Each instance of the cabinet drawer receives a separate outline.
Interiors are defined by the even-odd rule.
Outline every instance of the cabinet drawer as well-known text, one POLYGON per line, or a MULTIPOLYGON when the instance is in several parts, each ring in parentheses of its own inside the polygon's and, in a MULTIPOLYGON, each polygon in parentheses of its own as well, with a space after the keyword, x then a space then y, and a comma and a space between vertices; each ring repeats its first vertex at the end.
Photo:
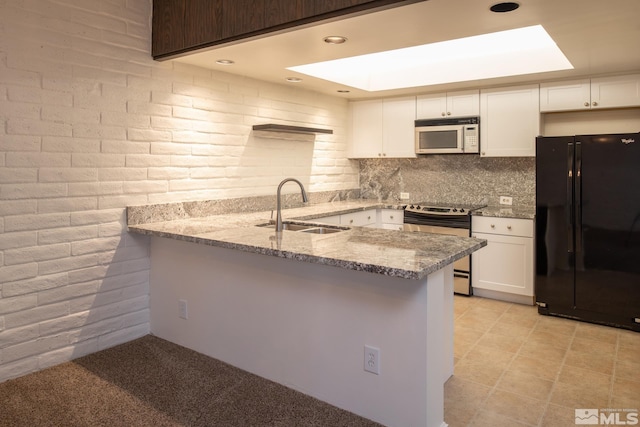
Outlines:
POLYGON ((340 225, 347 226, 365 226, 376 222, 376 210, 366 210, 368 211, 355 212, 341 215, 340 221, 340 225))
POLYGON ((486 233, 528 237, 533 237, 534 231, 533 220, 527 219, 504 218, 494 217, 490 217, 472 216, 472 233, 486 233))
POLYGON ((390 209, 383 209, 381 212, 381 224, 403 224, 404 218, 404 213, 402 210, 390 209))

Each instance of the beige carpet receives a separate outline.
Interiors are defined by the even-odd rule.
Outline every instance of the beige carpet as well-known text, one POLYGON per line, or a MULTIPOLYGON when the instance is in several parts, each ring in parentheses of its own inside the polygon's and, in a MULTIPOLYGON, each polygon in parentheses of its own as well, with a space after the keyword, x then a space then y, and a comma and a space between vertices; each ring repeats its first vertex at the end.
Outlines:
POLYGON ((375 427, 380 425, 310 397, 203 355, 152 336, 146 337, 51 368, 0 384, 0 427, 17 426, 111 426, 279 426, 328 426, 375 427))

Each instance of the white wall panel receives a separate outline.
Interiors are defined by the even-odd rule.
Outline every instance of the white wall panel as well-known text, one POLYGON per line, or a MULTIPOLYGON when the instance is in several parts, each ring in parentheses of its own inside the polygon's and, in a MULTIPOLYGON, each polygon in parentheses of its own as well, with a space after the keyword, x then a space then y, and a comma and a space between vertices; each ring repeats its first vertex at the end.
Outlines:
POLYGON ((148 239, 129 239, 123 213, 127 205, 274 194, 278 182, 291 174, 302 180, 310 192, 358 188, 358 164, 346 161, 346 100, 181 64, 152 61, 149 51, 151 31, 151 1, 106 2, 99 0, 67 2, 40 0, 36 2, 0 2, 0 244, 0 308, 17 301, 36 301, 35 306, 9 313, 0 310, 0 381, 59 363, 149 333, 148 280, 148 239), (278 140, 255 137, 250 129, 253 124, 274 121, 334 129, 334 135, 319 135, 313 140, 278 140))

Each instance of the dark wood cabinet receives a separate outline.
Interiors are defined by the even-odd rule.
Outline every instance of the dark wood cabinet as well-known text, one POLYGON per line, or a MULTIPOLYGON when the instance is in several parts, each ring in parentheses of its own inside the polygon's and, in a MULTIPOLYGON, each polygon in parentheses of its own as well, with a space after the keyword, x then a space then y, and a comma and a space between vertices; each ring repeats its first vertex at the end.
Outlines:
POLYGON ((211 40, 219 40, 225 37, 223 30, 223 12, 224 4, 223 0, 181 0, 186 2, 185 9, 185 14, 183 24, 185 30, 184 35, 184 48, 189 48, 194 46, 198 46, 211 40))
POLYGON ((223 38, 231 38, 239 35, 251 33, 265 28, 264 20, 265 14, 265 3, 270 2, 267 0, 223 0, 223 38))
POLYGON ((299 20, 302 16, 302 5, 303 0, 267 0, 265 5, 264 14, 264 22, 265 28, 275 27, 276 26, 299 20))
POLYGON ((346 15, 365 12, 374 9, 399 6, 426 0, 153 0, 152 35, 152 56, 156 59, 166 58, 198 49, 226 43, 244 38, 346 15))
POLYGON ((302 13, 304 17, 308 17, 327 13, 343 9, 365 3, 371 3, 373 0, 326 0, 322 1, 310 0, 303 0, 302 5, 302 13))
POLYGON ((181 51, 184 47, 184 34, 185 28, 184 24, 185 8, 185 0, 153 0, 152 33, 152 53, 154 57, 172 52, 181 51))

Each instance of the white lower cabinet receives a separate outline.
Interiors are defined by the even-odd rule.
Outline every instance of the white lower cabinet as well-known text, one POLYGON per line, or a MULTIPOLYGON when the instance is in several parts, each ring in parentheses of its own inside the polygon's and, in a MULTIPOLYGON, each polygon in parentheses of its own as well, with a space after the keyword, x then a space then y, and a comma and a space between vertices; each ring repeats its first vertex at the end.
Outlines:
POLYGON ((365 226, 376 227, 376 219, 377 217, 375 208, 370 210, 362 211, 345 214, 340 215, 340 226, 356 226, 367 227, 365 226))
POLYGON ((312 221, 325 224, 346 226, 348 227, 352 226, 378 228, 398 230, 403 230, 404 211, 396 209, 371 209, 367 210, 318 218, 312 221))
POLYGON ((532 305, 534 304, 534 225, 533 220, 474 216, 472 220, 472 237, 487 239, 487 246, 472 254, 472 283, 474 295, 532 305))
POLYGON ((397 209, 379 209, 378 211, 379 215, 377 223, 377 228, 389 229, 394 230, 403 230, 404 216, 404 211, 397 209))

